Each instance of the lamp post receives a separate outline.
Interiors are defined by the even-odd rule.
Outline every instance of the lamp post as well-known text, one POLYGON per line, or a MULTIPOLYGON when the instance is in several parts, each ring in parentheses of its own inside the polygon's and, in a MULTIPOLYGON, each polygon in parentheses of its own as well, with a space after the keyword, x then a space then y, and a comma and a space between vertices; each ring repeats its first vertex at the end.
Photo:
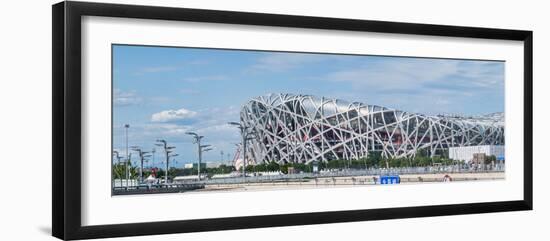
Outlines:
MULTIPOLYGON (((115 171, 115 165, 113 162, 112 164, 112 188, 116 187, 115 186, 115 182, 114 184, 116 178, 115 171)), ((119 152, 115 150, 114 152, 113 150, 113 155, 114 155, 117 161, 116 163, 118 166, 120 163, 120 159, 122 158, 119 153, 119 152)))
MULTIPOLYGON (((177 166, 178 161, 174 158, 173 158, 171 164, 175 164, 173 165, 177 166)), ((179 154, 174 154, 170 155, 170 157, 174 157, 179 156, 179 154)))
POLYGON ((255 131, 250 131, 251 127, 238 122, 228 122, 228 124, 233 125, 240 129, 242 138, 242 142, 243 162, 243 168, 242 172, 243 174, 243 178, 246 178, 246 162, 247 154, 246 156, 247 148, 247 144, 248 140, 252 140, 255 135, 255 131))
MULTIPOLYGON (((168 177, 169 165, 168 160, 167 163, 166 177, 168 177)), ((169 158, 178 156, 178 154, 170 154, 168 159, 169 161, 169 158)), ((177 162, 177 160, 176 162, 174 158, 174 162, 178 163, 177 162)))
POLYGON ((126 189, 128 189, 130 176, 130 170, 128 168, 129 163, 131 166, 132 153, 129 153, 128 156, 128 160, 125 161, 125 168, 126 166, 125 171, 126 189))
MULTIPOLYGON (((210 145, 202 145, 201 148, 201 162, 202 160, 202 153, 207 152, 213 150, 213 148, 209 146, 212 146, 210 145)), ((205 166, 206 168, 206 165, 205 166)))
POLYGON ((113 150, 113 153, 117 161, 116 165, 117 164, 120 164, 120 159, 122 158, 119 153, 119 152, 115 150, 114 152, 113 150))
POLYGON ((145 155, 150 152, 145 152, 141 150, 142 149, 137 146, 132 146, 132 150, 136 151, 136 153, 137 151, 140 159, 139 179, 141 184, 143 181, 143 166, 144 160, 145 158, 151 156, 149 155, 145 155))
POLYGON ((153 147, 151 152, 152 154, 152 159, 151 168, 154 168, 155 166, 155 155, 156 149, 154 148, 153 147))
POLYGON ((241 153, 242 151, 242 143, 234 143, 234 144, 236 147, 236 151, 233 161, 232 160, 232 164, 235 168, 237 172, 238 171, 237 166, 238 157, 243 153, 241 153))
POLYGON ((129 124, 125 124, 124 126, 125 130, 126 144, 126 155, 127 159, 125 162, 125 172, 126 186, 127 189, 128 185, 128 181, 129 177, 128 166, 129 161, 130 163, 130 158, 131 158, 129 153, 128 142, 128 130, 130 126, 129 124))
MULTIPOLYGON (((165 174, 165 183, 167 186, 168 182, 168 173, 169 163, 170 153, 174 152, 171 150, 175 148, 174 146, 167 146, 167 142, 164 140, 160 139, 155 141, 159 142, 158 143, 154 145, 160 146, 162 147, 165 153, 165 157, 166 157, 165 161, 166 165, 165 174)), ((176 153, 175 155, 177 155, 176 153)))
POLYGON ((211 145, 201 145, 201 141, 204 136, 201 136, 194 132, 186 132, 186 134, 192 136, 194 141, 192 142, 195 144, 197 144, 198 152, 198 180, 201 180, 201 168, 202 156, 203 148, 209 147, 211 145))
POLYGON ((142 164, 142 171, 145 175, 145 168, 146 170, 149 165, 149 163, 148 165, 150 159, 149 158, 153 155, 149 154, 147 154, 143 156, 144 158, 143 157, 143 162, 145 162, 145 164, 142 164))

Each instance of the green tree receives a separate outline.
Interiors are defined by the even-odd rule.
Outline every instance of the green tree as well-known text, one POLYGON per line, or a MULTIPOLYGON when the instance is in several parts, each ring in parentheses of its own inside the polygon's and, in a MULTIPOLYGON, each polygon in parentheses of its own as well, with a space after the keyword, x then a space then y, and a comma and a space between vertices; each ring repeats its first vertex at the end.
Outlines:
MULTIPOLYGON (((382 159, 381 152, 379 151, 371 151, 368 153, 367 160, 367 166, 372 167, 381 166, 380 163, 380 162, 382 159)), ((385 165, 385 161, 384 164, 382 165, 385 165)))
POLYGON ((425 149, 421 149, 417 150, 417 151, 415 155, 417 157, 428 157, 429 155, 428 156, 428 151, 425 149))
POLYGON ((485 156, 484 163, 487 164, 491 164, 496 163, 496 156, 494 155, 488 155, 490 156, 485 156))
POLYGON ((132 166, 131 162, 128 162, 128 166, 125 165, 121 163, 122 164, 117 164, 113 166, 113 174, 115 179, 126 179, 126 170, 128 170, 129 178, 130 179, 135 179, 139 177, 139 168, 134 166, 132 166))
POLYGON ((284 173, 284 174, 288 174, 288 165, 289 167, 288 163, 284 163, 286 164, 280 165, 280 171, 284 173))
POLYGON ((254 170, 254 166, 252 165, 247 165, 245 169, 246 172, 249 173, 253 172, 254 170))
POLYGON ((160 169, 158 170, 157 171, 157 178, 163 178, 165 175, 165 171, 164 169, 160 169))
POLYGON ((266 166, 267 171, 274 172, 274 171, 278 171, 280 170, 280 166, 277 162, 273 161, 271 161, 267 163, 266 166))
POLYGON ((114 179, 125 179, 125 165, 123 164, 115 164, 113 167, 113 171, 114 179))

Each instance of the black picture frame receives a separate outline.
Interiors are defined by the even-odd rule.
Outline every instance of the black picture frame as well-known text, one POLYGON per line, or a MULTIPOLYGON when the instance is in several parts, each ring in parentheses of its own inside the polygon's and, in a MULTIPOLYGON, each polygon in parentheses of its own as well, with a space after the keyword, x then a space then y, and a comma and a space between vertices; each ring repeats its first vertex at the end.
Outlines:
POLYGON ((532 96, 533 36, 532 31, 498 29, 406 23, 300 16, 208 10, 81 2, 61 2, 52 6, 53 23, 52 44, 53 113, 52 188, 52 235, 64 240, 176 233, 314 224, 405 218, 497 212, 525 210, 533 210, 532 170, 532 120, 533 100, 532 96), (82 16, 94 16, 220 23, 301 28, 423 35, 524 41, 524 162, 523 199, 509 201, 411 207, 304 213, 190 220, 89 226, 82 226, 81 221, 81 128, 81 20, 82 16))

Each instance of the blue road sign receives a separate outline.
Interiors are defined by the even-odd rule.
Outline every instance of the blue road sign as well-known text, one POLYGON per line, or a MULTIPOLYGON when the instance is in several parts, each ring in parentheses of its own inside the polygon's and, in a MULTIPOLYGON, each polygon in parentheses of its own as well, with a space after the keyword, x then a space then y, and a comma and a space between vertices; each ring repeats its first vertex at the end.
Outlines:
POLYGON ((400 177, 397 175, 386 175, 384 176, 380 176, 380 184, 399 184, 400 182, 400 177))

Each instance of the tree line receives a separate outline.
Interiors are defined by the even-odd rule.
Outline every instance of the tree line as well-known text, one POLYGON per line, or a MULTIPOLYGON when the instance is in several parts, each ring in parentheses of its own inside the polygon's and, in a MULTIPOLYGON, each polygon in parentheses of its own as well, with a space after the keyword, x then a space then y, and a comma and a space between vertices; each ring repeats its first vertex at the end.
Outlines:
MULTIPOLYGON (((318 170, 364 169, 371 168, 392 168, 415 167, 425 167, 437 165, 443 165, 464 164, 464 161, 457 161, 446 157, 445 153, 441 156, 430 157, 425 150, 419 150, 413 158, 404 157, 398 158, 392 158, 382 157, 381 152, 375 151, 369 152, 368 157, 352 160, 348 160, 338 159, 315 163, 286 163, 280 164, 275 161, 271 161, 254 165, 246 165, 246 172, 250 173, 255 172, 281 172, 287 174, 293 169, 295 173, 304 172, 309 173, 314 171, 314 165, 317 165, 318 170)), ((211 177, 217 174, 227 174, 236 171, 235 167, 223 164, 217 167, 201 167, 201 174, 211 177)), ((179 168, 171 167, 168 171, 169 178, 173 178, 177 176, 197 175, 198 171, 196 165, 192 168, 179 168)), ((113 168, 113 174, 116 179, 125 179, 125 164, 116 164, 113 168)), ((130 178, 134 179, 139 176, 139 167, 133 166, 129 161, 128 167, 130 178)), ((496 159, 494 155, 485 156, 484 164, 488 164, 495 163, 496 159)), ((156 177, 164 177, 165 173, 164 169, 156 169, 156 177)), ((145 169, 142 177, 146 178, 152 173, 151 169, 145 169)), ((241 167, 238 171, 243 171, 241 167)))

